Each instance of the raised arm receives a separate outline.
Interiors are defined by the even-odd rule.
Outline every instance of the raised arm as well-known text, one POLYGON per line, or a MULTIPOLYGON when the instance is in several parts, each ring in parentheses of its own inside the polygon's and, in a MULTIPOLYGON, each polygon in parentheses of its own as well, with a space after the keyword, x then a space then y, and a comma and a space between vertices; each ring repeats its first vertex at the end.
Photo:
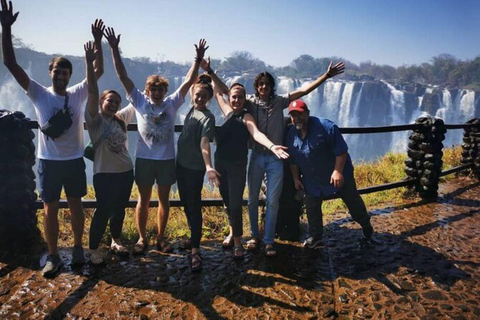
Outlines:
POLYGON ((119 50, 120 34, 116 38, 114 29, 110 27, 105 29, 105 36, 111 48, 114 66, 118 77, 120 81, 124 87, 128 95, 130 95, 134 87, 132 80, 128 76, 127 72, 122 60, 119 50))
POLYGON ((91 31, 94 38, 95 50, 95 58, 94 65, 95 75, 98 80, 103 74, 104 72, 104 61, 103 56, 102 39, 105 27, 102 19, 96 19, 94 23, 91 26, 91 31))
POLYGON ((13 6, 11 1, 9 1, 9 6, 7 6, 6 0, 1 0, 0 22, 2 26, 2 50, 3 60, 4 64, 11 73, 16 80, 25 91, 28 90, 29 84, 29 77, 21 66, 17 63, 15 55, 13 48, 12 40, 11 27, 16 20, 20 12, 13 14, 13 6))
POLYGON ((276 145, 270 140, 261 132, 259 131, 254 119, 249 113, 244 115, 244 122, 248 130, 254 139, 256 141, 264 146, 277 156, 278 159, 287 159, 290 155, 285 151, 289 148, 280 145, 276 145))
POLYGON ((98 114, 99 99, 97 79, 94 69, 94 61, 96 57, 94 50, 94 44, 90 41, 84 45, 86 64, 86 71, 88 94, 86 106, 86 112, 88 112, 92 118, 98 114))
POLYGON ((205 164, 207 177, 208 177, 209 181, 215 185, 219 186, 219 180, 220 174, 213 168, 211 160, 211 151, 209 138, 205 136, 201 138, 201 143, 200 143, 202 155, 205 164))
POLYGON ((209 74, 212 79, 215 86, 218 87, 217 90, 222 93, 226 95, 230 94, 229 93, 229 89, 217 75, 212 69, 210 65, 210 57, 206 58, 208 59, 203 59, 200 66, 209 74))
MULTIPOLYGON (((213 82, 214 96, 224 116, 226 116, 230 113, 233 112, 233 109, 228 102, 224 100, 223 92, 221 92, 221 87, 216 83, 218 82, 214 80, 213 82)), ((218 77, 217 78, 219 81, 218 77)))
POLYGON ((344 72, 345 65, 342 61, 332 66, 333 62, 330 62, 329 66, 326 72, 314 81, 309 84, 305 87, 290 93, 289 96, 290 101, 293 101, 299 99, 314 90, 329 78, 333 77, 344 72))
POLYGON ((198 74, 198 69, 200 65, 200 63, 203 59, 205 51, 209 48, 206 45, 206 40, 204 39, 200 39, 198 45, 194 44, 196 51, 196 56, 193 63, 186 76, 185 80, 180 87, 180 91, 182 96, 185 97, 194 81, 197 78, 198 74))

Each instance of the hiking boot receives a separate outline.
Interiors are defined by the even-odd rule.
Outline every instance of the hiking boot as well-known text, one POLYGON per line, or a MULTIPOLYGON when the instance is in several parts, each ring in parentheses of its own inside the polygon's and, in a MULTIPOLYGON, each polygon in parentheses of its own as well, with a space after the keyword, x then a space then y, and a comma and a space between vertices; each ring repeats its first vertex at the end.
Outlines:
POLYGON ((372 236, 374 231, 372 226, 369 220, 368 224, 362 227, 363 234, 366 239, 371 239, 372 236))
POLYGON ((42 275, 47 278, 53 277, 54 276, 60 271, 63 266, 63 262, 59 256, 58 254, 50 254, 47 256, 47 260, 45 265, 42 271, 42 275))
POLYGON ((84 252, 83 248, 80 246, 74 246, 72 252, 72 265, 80 265, 85 263, 85 259, 84 252))
POLYGON ((308 237, 303 243, 303 247, 311 249, 314 249, 323 245, 322 239, 320 238, 308 237))
POLYGON ((100 249, 96 249, 91 251, 90 262, 94 265, 100 265, 104 263, 105 262, 104 257, 100 249))

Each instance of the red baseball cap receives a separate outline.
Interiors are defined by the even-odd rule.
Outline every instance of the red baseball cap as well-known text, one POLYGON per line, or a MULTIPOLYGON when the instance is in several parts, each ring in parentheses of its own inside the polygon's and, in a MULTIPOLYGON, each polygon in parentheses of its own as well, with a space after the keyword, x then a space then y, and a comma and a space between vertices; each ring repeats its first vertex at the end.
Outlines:
POLYGON ((306 104, 301 100, 297 100, 293 101, 289 104, 288 111, 289 115, 292 111, 304 112, 309 110, 306 104))

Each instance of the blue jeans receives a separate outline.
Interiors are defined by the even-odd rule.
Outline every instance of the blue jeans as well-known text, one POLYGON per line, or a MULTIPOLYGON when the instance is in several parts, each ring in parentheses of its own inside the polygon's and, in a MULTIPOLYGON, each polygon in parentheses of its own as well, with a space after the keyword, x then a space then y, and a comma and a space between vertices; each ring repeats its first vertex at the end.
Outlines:
POLYGON ((265 227, 263 240, 265 244, 274 244, 274 239, 279 206, 279 199, 282 191, 283 181, 283 162, 272 153, 252 150, 248 171, 249 200, 248 203, 251 233, 253 237, 259 238, 260 236, 258 225, 258 211, 259 193, 264 175, 266 175, 267 196, 266 205, 265 227))

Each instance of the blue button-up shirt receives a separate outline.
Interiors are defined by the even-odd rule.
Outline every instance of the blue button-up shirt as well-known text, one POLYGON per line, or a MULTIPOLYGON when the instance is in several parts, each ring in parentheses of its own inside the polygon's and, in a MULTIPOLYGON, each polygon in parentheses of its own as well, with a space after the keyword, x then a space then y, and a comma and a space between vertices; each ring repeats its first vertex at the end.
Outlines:
MULTIPOLYGON (((300 132, 295 127, 291 127, 286 137, 286 143, 290 157, 290 163, 298 166, 302 175, 302 182, 306 191, 318 197, 327 196, 333 194, 337 191, 329 181, 333 172, 336 157, 348 152, 348 147, 337 126, 331 121, 325 118, 309 117, 308 128, 306 136, 303 140, 300 132)), ((347 154, 346 162, 342 173, 345 181, 353 180, 353 166, 350 156, 347 154)))

